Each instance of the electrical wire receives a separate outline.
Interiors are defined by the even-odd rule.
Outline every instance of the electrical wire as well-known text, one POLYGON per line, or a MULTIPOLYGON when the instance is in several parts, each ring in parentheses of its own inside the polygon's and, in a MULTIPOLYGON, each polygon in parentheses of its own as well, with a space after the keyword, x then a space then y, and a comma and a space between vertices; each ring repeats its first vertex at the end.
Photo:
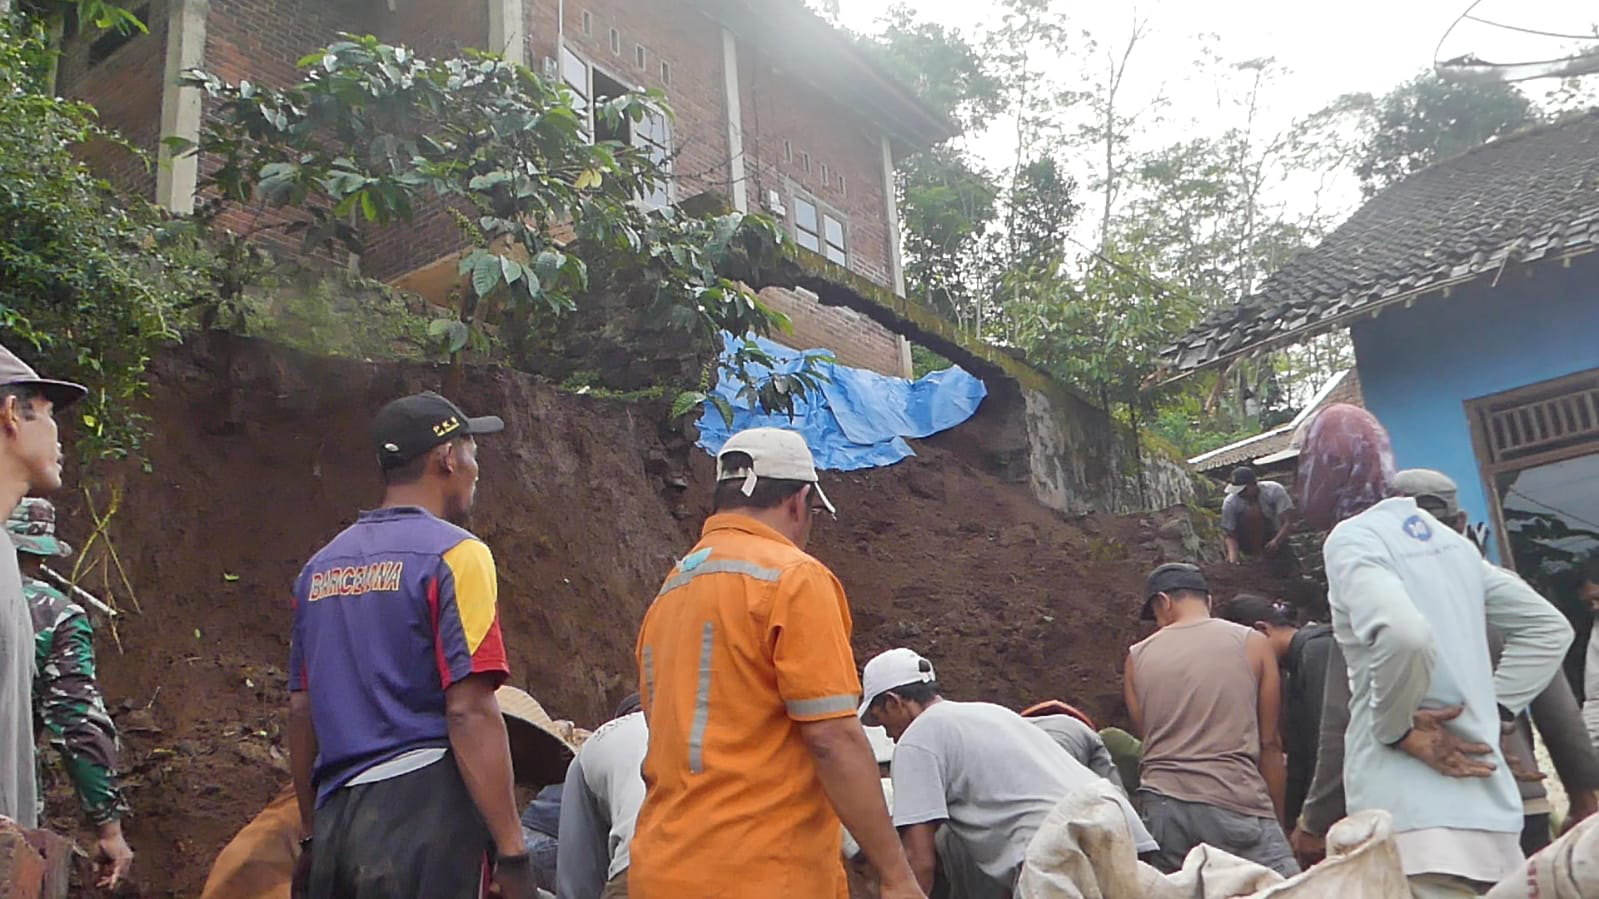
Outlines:
POLYGON ((1443 45, 1461 22, 1467 19, 1480 4, 1483 0, 1473 0, 1467 8, 1453 21, 1440 38, 1434 50, 1433 59, 1435 68, 1439 66, 1439 57, 1443 45))
POLYGON ((1506 493, 1518 497, 1567 519, 1599 530, 1599 523, 1586 519, 1571 512, 1551 505, 1533 497, 1513 486, 1506 488, 1506 493))
POLYGON ((1580 40, 1599 40, 1599 34, 1592 33, 1584 34, 1577 34, 1554 32, 1547 31, 1494 21, 1476 16, 1468 13, 1462 18, 1493 27, 1538 36, 1563 39, 1580 40))

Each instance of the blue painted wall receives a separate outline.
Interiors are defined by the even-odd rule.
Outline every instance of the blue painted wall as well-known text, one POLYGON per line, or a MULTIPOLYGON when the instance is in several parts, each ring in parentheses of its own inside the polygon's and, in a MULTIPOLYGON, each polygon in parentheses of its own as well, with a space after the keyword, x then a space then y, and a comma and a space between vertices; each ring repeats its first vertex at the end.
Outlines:
POLYGON ((1374 319, 1364 318, 1351 327, 1365 403, 1389 430, 1399 468, 1426 467, 1443 471, 1459 484, 1461 503, 1473 522, 1489 520, 1489 508, 1474 453, 1464 401, 1599 367, 1599 262, 1587 257, 1576 260, 1570 269, 1551 263, 1506 273, 1496 289, 1484 282, 1459 289, 1447 298, 1435 296, 1407 308, 1392 307, 1374 319))

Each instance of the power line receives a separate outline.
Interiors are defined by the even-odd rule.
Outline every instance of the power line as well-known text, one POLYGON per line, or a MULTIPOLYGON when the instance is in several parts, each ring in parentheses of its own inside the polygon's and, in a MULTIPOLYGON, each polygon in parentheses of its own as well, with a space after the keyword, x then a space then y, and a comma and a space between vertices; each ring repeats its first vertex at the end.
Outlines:
POLYGON ((1560 516, 1599 530, 1599 522, 1590 521, 1569 511, 1551 505, 1535 498, 1523 492, 1514 486, 1509 486, 1506 491, 1507 493, 1521 498, 1560 516))
POLYGON ((1505 23, 1495 21, 1472 15, 1468 13, 1461 18, 1493 27, 1533 35, 1554 38, 1578 40, 1599 40, 1599 34, 1590 33, 1586 34, 1577 34, 1553 32, 1505 23))

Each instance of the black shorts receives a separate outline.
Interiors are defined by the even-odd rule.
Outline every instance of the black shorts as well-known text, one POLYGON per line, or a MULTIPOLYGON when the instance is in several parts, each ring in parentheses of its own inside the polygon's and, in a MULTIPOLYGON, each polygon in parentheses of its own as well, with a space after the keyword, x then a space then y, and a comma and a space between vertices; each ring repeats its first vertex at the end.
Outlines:
POLYGON ((485 893, 492 840, 450 754, 427 767, 394 778, 337 790, 315 813, 313 855, 309 889, 309 899, 482 899, 485 893))

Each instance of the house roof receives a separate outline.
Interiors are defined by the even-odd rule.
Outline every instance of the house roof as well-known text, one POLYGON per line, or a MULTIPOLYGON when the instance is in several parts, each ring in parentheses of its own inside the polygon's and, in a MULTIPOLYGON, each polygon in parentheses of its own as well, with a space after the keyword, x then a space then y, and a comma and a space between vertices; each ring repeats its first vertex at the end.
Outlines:
POLYGON ((1297 458, 1298 449, 1292 445, 1294 436, 1300 427, 1322 408, 1337 403, 1364 405, 1358 374, 1353 368, 1339 372, 1328 379, 1292 421, 1256 435, 1189 459, 1188 463, 1198 471, 1205 473, 1223 473, 1237 466, 1251 463, 1263 465, 1297 458))
POLYGON ((1596 110, 1500 139, 1426 168, 1377 194, 1317 246, 1299 253, 1266 280, 1258 292, 1236 305, 1211 314, 1162 354, 1167 376, 1178 377, 1246 353, 1308 337, 1395 302, 1479 278, 1497 278, 1506 267, 1562 258, 1599 249, 1599 114, 1596 110))
POLYGON ((897 79, 869 53, 798 0, 692 0, 710 16, 758 47, 763 55, 775 65, 810 82, 814 87, 857 108, 864 119, 882 128, 892 139, 896 157, 930 147, 956 136, 960 131, 948 118, 922 101, 910 87, 897 79))

